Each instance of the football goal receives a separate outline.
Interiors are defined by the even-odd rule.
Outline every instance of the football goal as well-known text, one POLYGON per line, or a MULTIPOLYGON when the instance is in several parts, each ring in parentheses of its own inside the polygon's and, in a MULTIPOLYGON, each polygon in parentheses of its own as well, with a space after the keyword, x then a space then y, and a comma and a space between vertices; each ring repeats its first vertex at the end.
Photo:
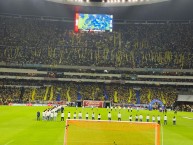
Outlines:
POLYGON ((78 120, 68 119, 70 120, 66 120, 66 124, 64 141, 64 145, 160 145, 160 127, 157 123, 135 122, 120 121, 94 120, 78 120))

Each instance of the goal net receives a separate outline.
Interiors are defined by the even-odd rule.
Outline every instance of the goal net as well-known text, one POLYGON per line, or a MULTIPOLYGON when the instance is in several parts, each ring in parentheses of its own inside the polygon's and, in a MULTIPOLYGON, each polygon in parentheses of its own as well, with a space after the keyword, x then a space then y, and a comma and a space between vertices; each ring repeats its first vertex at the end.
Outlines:
POLYGON ((134 122, 121 121, 93 120, 73 120, 69 119, 71 120, 66 120, 66 125, 64 141, 64 145, 160 145, 160 126, 156 123, 134 122))

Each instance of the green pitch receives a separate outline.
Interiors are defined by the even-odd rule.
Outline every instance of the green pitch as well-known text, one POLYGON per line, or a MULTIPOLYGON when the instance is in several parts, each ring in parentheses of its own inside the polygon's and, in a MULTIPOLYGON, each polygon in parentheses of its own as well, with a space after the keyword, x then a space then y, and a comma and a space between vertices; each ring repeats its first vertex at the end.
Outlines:
MULTIPOLYGON (((0 145, 63 145, 64 141, 65 121, 63 122, 60 121, 60 114, 58 114, 57 121, 36 121, 36 112, 39 111, 41 112, 48 107, 28 107, 0 106, 0 145)), ((177 119, 177 125, 175 126, 172 125, 172 118, 175 114, 172 112, 167 112, 168 120, 168 125, 163 126, 163 145, 193 145, 193 133, 192 135, 193 127, 193 113, 180 112, 176 115, 177 119)), ((67 112, 71 112, 71 117, 74 112, 82 111, 83 115, 83 120, 87 111, 89 114, 89 118, 91 118, 91 113, 95 111, 95 119, 97 116, 99 112, 101 116, 102 121, 107 119, 107 113, 108 113, 107 109, 96 109, 95 107, 92 112, 91 108, 78 108, 76 111, 76 108, 65 108, 65 117, 67 116, 67 112)), ((138 112, 134 109, 132 113, 126 110, 122 109, 120 111, 122 114, 122 120, 128 121, 129 115, 132 114, 134 119, 135 114, 141 114, 145 117, 148 113, 151 117, 153 115, 157 116, 158 114, 161 115, 161 121, 163 125, 163 113, 159 113, 158 111, 140 111, 138 112)), ((117 120, 118 111, 112 110, 112 119, 117 120)), ((96 142, 100 141, 97 137, 96 142)), ((103 134, 101 134, 101 139, 103 138, 103 134)), ((129 145, 126 142, 125 145, 129 145)))

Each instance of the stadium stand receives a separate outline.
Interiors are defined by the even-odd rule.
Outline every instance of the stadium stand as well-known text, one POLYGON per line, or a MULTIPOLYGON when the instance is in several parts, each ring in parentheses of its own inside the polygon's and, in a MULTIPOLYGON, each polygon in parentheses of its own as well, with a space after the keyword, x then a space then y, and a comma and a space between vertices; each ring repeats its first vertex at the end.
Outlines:
POLYGON ((193 48, 192 40, 193 36, 192 28, 193 24, 181 24, 177 23, 173 24, 129 24, 122 27, 115 27, 115 32, 111 33, 74 33, 72 25, 70 23, 41 20, 32 18, 14 18, 0 17, 1 27, 1 39, 0 43, 1 47, 1 62, 8 62, 36 64, 70 65, 89 66, 91 65, 98 66, 127 67, 132 68, 157 68, 188 69, 192 68, 192 64, 193 57, 191 52, 193 48))
MULTIPOLYGON (((193 25, 192 21, 135 21, 122 21, 114 24, 113 32, 97 33, 75 33, 73 29, 74 27, 73 21, 65 18, 48 17, 40 16, 11 15, 3 14, 0 17, 0 88, 1 89, 0 100, 1 104, 34 102, 38 103, 46 102, 61 101, 74 102, 78 100, 98 100, 109 101, 122 104, 147 104, 154 99, 160 99, 168 108, 172 108, 176 103, 177 98, 183 88, 191 89, 192 83, 193 51, 193 25), (140 99, 136 99, 138 95, 140 99)), ((182 110, 190 110, 186 103, 178 106, 182 110)))

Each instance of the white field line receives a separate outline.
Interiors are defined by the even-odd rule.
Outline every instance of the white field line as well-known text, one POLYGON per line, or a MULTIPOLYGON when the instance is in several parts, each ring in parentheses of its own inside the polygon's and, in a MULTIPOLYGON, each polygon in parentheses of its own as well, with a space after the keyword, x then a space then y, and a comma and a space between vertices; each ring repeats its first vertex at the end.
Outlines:
POLYGON ((182 116, 182 118, 189 119, 189 120, 193 120, 193 118, 188 117, 184 116, 182 116))

